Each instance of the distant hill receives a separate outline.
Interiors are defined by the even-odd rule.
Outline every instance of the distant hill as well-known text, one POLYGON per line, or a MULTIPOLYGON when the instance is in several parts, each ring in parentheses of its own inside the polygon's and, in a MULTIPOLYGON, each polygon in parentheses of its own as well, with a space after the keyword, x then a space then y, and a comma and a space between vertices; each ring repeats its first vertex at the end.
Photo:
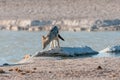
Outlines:
POLYGON ((76 19, 87 18, 104 19, 116 19, 120 18, 120 0, 0 0, 0 19, 5 19, 3 20, 10 19, 39 19, 43 20, 60 19, 76 19))

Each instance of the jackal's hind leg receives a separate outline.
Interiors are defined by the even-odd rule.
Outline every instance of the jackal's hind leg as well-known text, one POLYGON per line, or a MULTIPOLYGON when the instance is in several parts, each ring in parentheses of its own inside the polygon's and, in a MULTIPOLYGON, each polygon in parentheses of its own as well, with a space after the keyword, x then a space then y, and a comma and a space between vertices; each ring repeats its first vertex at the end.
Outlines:
POLYGON ((58 45, 58 41, 56 39, 51 42, 53 42, 52 46, 54 47, 51 48, 57 48, 58 47, 57 43, 58 45))
POLYGON ((57 46, 57 42, 58 41, 54 40, 54 48, 58 47, 57 46))
POLYGON ((57 40, 55 40, 57 39, 53 40, 53 45, 55 49, 57 46, 57 40))
POLYGON ((54 47, 54 42, 52 41, 51 40, 49 50, 53 49, 54 47))
POLYGON ((58 46, 56 46, 60 48, 59 40, 57 37, 57 40, 58 46))

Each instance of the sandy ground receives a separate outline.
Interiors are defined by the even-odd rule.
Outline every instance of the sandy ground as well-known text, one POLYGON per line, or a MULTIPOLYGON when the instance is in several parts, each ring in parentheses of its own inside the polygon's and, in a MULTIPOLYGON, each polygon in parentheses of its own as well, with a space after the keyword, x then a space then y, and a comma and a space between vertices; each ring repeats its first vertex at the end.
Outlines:
POLYGON ((120 18, 120 4, 120 0, 0 0, 0 19, 6 20, 9 19, 49 19, 47 20, 56 19, 73 19, 90 18, 104 18, 109 19, 114 18, 112 19, 120 18))
POLYGON ((1 71, 0 76, 0 80, 120 80, 120 58, 87 58, 69 59, 64 59, 60 60, 52 59, 45 59, 40 57, 36 57, 29 60, 25 63, 20 63, 15 65, 5 66, 1 66, 0 69, 4 69, 2 70, 6 72, 1 73, 3 72, 0 70, 1 71))

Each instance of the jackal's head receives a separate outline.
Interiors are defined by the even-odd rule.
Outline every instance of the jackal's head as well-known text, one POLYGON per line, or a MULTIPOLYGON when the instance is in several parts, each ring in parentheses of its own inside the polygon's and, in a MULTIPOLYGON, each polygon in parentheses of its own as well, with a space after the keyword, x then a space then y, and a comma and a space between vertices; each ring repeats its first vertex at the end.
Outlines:
POLYGON ((49 43, 49 40, 47 36, 45 37, 46 36, 42 36, 42 47, 44 50, 49 43))

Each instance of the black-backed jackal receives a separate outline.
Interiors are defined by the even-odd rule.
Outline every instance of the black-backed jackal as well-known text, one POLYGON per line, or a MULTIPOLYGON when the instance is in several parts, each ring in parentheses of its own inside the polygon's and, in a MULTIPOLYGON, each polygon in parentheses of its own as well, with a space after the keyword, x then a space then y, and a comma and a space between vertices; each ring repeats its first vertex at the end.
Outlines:
POLYGON ((50 45, 50 49, 52 49, 56 47, 57 47, 56 44, 57 41, 58 47, 60 47, 59 40, 59 38, 64 41, 64 39, 60 36, 58 27, 56 26, 54 26, 50 31, 47 36, 42 36, 42 48, 45 49, 48 44, 51 43, 50 45))

